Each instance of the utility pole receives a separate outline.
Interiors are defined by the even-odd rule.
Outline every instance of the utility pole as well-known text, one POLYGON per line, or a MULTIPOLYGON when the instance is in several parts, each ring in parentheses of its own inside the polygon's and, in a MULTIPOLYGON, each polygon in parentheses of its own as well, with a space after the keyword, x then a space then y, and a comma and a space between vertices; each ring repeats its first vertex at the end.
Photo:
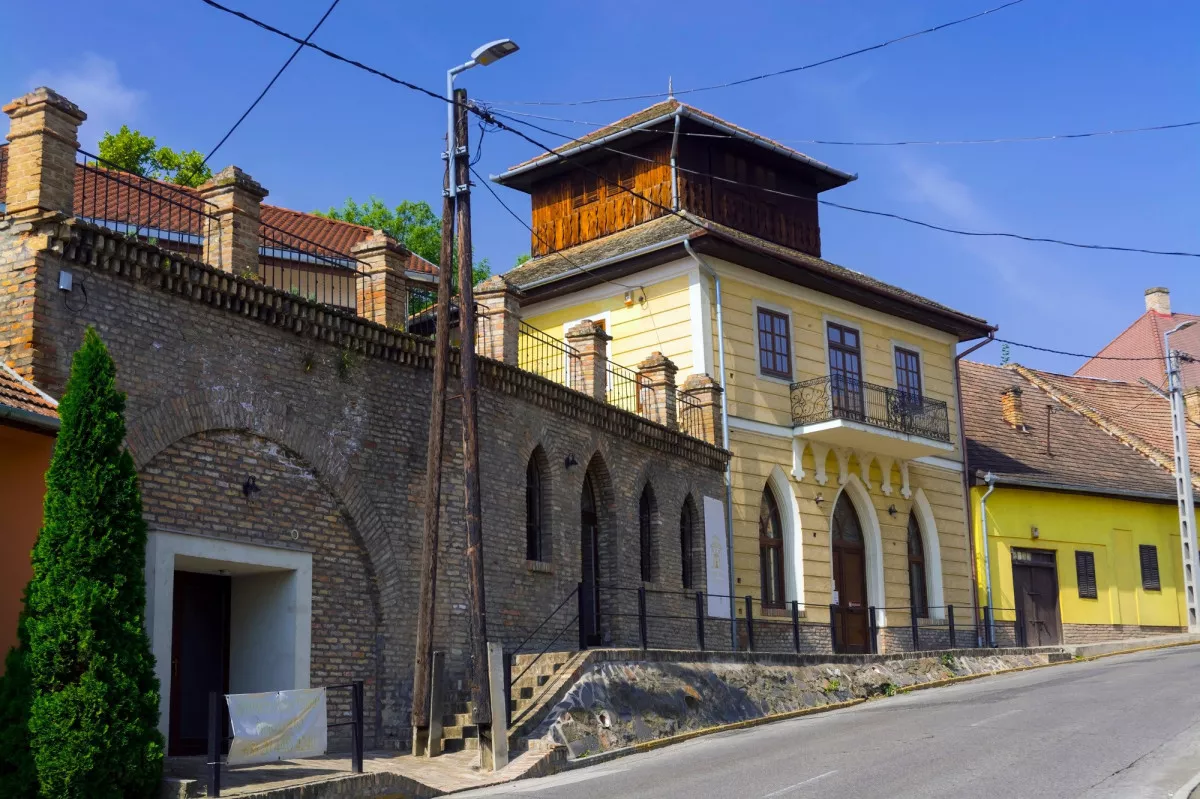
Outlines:
POLYGON ((1164 334, 1164 349, 1167 354, 1167 371, 1169 398, 1171 405, 1174 458, 1174 468, 1179 518, 1185 598, 1189 632, 1200 632, 1200 615, 1198 611, 1197 576, 1200 571, 1200 559, 1197 552, 1197 538, 1195 508, 1186 427, 1186 418, 1180 367, 1182 353, 1170 348, 1170 335, 1196 323, 1189 320, 1164 334))
POLYGON ((424 495, 424 522, 419 589, 412 714, 414 755, 432 755, 429 738, 431 687, 440 513, 441 479, 444 437, 444 417, 450 349, 449 332, 450 301, 455 219, 455 199, 451 192, 452 165, 455 149, 454 142, 448 140, 443 194, 442 233, 439 266, 435 337, 435 353, 427 453, 426 480, 424 495))
MULTIPOLYGON (((458 261, 460 304, 459 308, 462 399, 462 417, 466 535, 466 551, 469 587, 469 609, 470 685, 474 720, 479 730, 480 754, 486 768, 491 768, 493 719, 490 702, 481 510, 478 433, 478 370, 475 350, 476 318, 473 289, 467 95, 464 89, 454 91, 455 131, 455 180, 458 215, 458 261)), ((500 724, 494 734, 507 735, 506 725, 500 724)))

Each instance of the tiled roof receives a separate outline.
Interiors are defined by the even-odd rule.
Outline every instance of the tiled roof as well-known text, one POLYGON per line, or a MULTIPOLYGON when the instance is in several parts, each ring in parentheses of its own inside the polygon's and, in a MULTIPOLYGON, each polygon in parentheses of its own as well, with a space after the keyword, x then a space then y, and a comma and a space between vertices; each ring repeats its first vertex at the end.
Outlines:
MULTIPOLYGON (((1108 427, 1116 437, 1169 469, 1173 458, 1173 440, 1169 402, 1142 384, 1063 375, 1033 370, 1018 366, 1016 370, 1031 381, 1038 383, 1047 391, 1056 395, 1062 403, 1076 408, 1086 415, 1090 415, 1096 424, 1108 427)), ((1200 427, 1189 421, 1186 425, 1193 473, 1200 476, 1200 427)))
MULTIPOLYGON (((1007 477, 1078 489, 1117 493, 1130 491, 1162 495, 1166 500, 1175 497, 1172 475, 1119 438, 1103 430, 1096 423, 1043 390, 1036 381, 1028 379, 1025 369, 998 367, 963 360, 960 364, 963 418, 969 467, 977 480, 981 473, 992 472, 999 478, 1007 477), (1007 424, 1001 412, 1001 393, 1011 387, 1021 388, 1024 420, 1028 431, 1020 431, 1007 424)), ((1160 404, 1166 404, 1142 387, 1140 399, 1155 398, 1160 404)))
MULTIPOLYGON (((1147 310, 1099 352, 1096 357, 1087 361, 1075 373, 1079 376, 1134 382, 1142 377, 1161 387, 1166 380, 1163 356, 1164 334, 1180 323, 1192 320, 1200 322, 1200 316, 1182 313, 1165 314, 1147 310), (1113 358, 1152 358, 1157 360, 1105 360, 1113 358)), ((1184 386, 1200 386, 1200 324, 1174 334, 1171 340, 1173 348, 1194 355, 1198 361, 1183 364, 1181 370, 1184 386)))
MULTIPOLYGON (((90 219, 101 219, 197 236, 202 235, 199 213, 206 208, 194 189, 131 174, 77 164, 74 199, 75 214, 90 219)), ((370 237, 373 231, 367 227, 271 205, 262 204, 261 222, 329 250, 348 255, 352 246, 370 237)), ((407 269, 418 272, 436 273, 438 266, 410 252, 407 269)), ((0 147, 0 203, 6 190, 7 147, 0 147)))
POLYGON ((986 320, 967 315, 929 299, 826 260, 755 237, 684 211, 676 215, 665 216, 577 246, 530 260, 506 273, 505 278, 523 288, 533 283, 578 273, 589 266, 650 246, 685 237, 694 240, 703 236, 710 236, 765 252, 790 264, 814 271, 845 283, 866 288, 917 307, 959 317, 972 324, 987 328, 986 320))
POLYGON ((0 407, 11 409, 34 417, 43 419, 50 423, 58 421, 57 403, 40 392, 30 383, 21 377, 5 363, 0 362, 0 407))
MULTIPOLYGON (((687 118, 709 127, 717 127, 735 131, 760 145, 777 151, 781 154, 828 173, 836 179, 837 185, 841 185, 855 178, 795 149, 690 105, 672 99, 655 104, 581 136, 552 150, 555 155, 563 156, 589 143, 621 133, 632 134, 636 132, 631 129, 681 110, 687 118)), ((543 153, 509 168, 506 174, 553 157, 549 154, 543 153)), ((501 175, 498 179, 503 182, 505 176, 501 175)))

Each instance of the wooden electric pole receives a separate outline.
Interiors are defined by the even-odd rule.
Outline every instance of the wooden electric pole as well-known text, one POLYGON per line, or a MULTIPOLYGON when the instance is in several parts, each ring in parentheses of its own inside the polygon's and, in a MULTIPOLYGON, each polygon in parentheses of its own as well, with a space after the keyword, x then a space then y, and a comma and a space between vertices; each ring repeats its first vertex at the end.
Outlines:
MULTIPOLYGON (((427 452, 426 481, 424 495, 424 532, 421 556, 412 713, 414 755, 437 754, 429 749, 430 706, 440 513, 441 477, 444 437, 444 417, 450 349, 449 325, 455 213, 455 199, 449 191, 455 147, 453 142, 448 142, 442 217, 442 234, 439 266, 435 337, 435 355, 427 452)), ((411 305, 406 311, 412 313, 411 305)))
MULTIPOLYGON (((473 705, 473 721, 478 725, 481 753, 486 765, 491 750, 492 716, 489 693, 486 612, 483 563, 478 430, 478 370, 475 350, 476 312, 473 296, 473 278, 467 96, 465 90, 455 90, 455 178, 457 189, 460 346, 461 350, 462 416, 466 539, 469 591, 468 600, 471 698, 473 705)), ((504 726, 497 734, 508 734, 504 726)))

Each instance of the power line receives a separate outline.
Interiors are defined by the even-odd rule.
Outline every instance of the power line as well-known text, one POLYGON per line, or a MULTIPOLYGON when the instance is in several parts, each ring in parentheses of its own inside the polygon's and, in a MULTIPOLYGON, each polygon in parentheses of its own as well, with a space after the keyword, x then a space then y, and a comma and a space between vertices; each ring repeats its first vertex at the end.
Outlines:
MULTIPOLYGON (((924 221, 894 213, 861 208, 827 200, 813 198, 769 188, 683 167, 675 166, 677 170, 729 184, 746 187, 770 194, 831 207, 866 215, 887 218, 938 231, 969 237, 992 238, 1005 238, 1037 243, 1046 243, 1081 249, 1122 252, 1179 257, 1200 258, 1200 253, 1107 245, 1088 244, 1047 237, 1039 237, 1007 232, 975 231, 953 228, 924 221)), ((524 121, 513 118, 499 111, 491 111, 492 115, 501 117, 531 128, 581 144, 589 142, 524 121)), ((601 145, 596 145, 606 151, 661 166, 670 166, 670 163, 601 145)), ((524 137, 552 155, 562 155, 528 137, 524 137)), ((635 192, 634 196, 665 208, 635 192)), ((600 176, 607 182, 612 183, 606 177, 600 176)), ((507 126, 503 126, 506 130, 513 131, 507 126)))
POLYGON ((598 278, 604 282, 628 290, 632 290, 641 286, 633 286, 614 281, 597 274, 591 269, 580 265, 560 251, 554 248, 539 234, 502 200, 490 184, 491 182, 485 179, 472 167, 471 172, 508 214, 515 219, 543 244, 549 251, 546 255, 554 255, 563 259, 575 269, 584 274, 588 274, 598 278))
POLYGON ((880 43, 800 66, 792 67, 732 81, 668 93, 661 92, 575 101, 518 101, 496 102, 501 105, 542 106, 578 106, 622 101, 661 98, 672 94, 676 96, 732 87, 814 68, 884 48, 897 43, 929 34, 987 16, 1023 2, 1025 0, 1011 0, 1003 4, 972 15, 901 36, 880 43))
MULTIPOLYGON (((1200 120, 1149 126, 1100 130, 1083 132, 1012 137, 961 139, 900 140, 888 141, 859 141, 812 139, 775 139, 779 144, 808 144, 838 146, 879 147, 910 146, 918 145, 931 146, 991 144, 1068 140, 1172 130, 1200 126, 1200 120)), ((675 135, 673 130, 642 128, 535 114, 510 109, 506 109, 505 114, 549 121, 592 126, 609 130, 675 135)), ((678 135, 705 138, 736 139, 732 134, 679 131, 678 135)))
POLYGON ((243 122, 270 90, 278 79, 289 66, 330 15, 341 0, 334 0, 330 6, 305 38, 296 48, 267 84, 257 97, 204 159, 204 163, 208 162, 243 122))
POLYGON ((1069 352, 998 338, 994 338, 996 342, 1047 353, 1066 356, 1098 360, 1121 361, 1163 361, 1163 356, 1145 357, 1129 357, 1107 356, 1069 352))
MULTIPOLYGON (((693 170, 677 167, 683 171, 773 194, 816 203, 862 214, 892 219, 931 229, 963 236, 1008 238, 1039 243, 1049 243, 1076 248, 1171 256, 1200 258, 1200 253, 1085 244, 1044 237, 1033 237, 1014 233, 970 231, 946 227, 888 212, 875 211, 765 188, 693 170)), ((313 43, 305 41, 250 16, 222 5, 214 0, 202 0, 205 4, 236 16, 261 28, 323 53, 332 58, 442 102, 455 103, 454 99, 446 98, 430 90, 343 56, 313 43)), ((496 127, 519 137, 550 155, 559 155, 550 147, 519 130, 496 120, 497 115, 519 124, 582 144, 588 142, 495 112, 491 112, 474 104, 467 103, 468 110, 493 123, 496 127)), ((650 205, 687 222, 699 229, 708 230, 705 226, 674 209, 660 203, 614 181, 597 171, 581 164, 580 169, 650 205)), ((661 165, 668 164, 604 146, 600 147, 611 152, 661 165)), ((1014 0, 1010 5, 1024 0, 1014 0)))

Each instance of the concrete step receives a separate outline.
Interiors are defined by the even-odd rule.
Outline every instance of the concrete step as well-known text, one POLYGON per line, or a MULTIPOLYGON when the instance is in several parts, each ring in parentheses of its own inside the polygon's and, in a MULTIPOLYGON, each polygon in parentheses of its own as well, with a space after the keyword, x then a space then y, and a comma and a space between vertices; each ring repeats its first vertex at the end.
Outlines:
POLYGON ((451 753, 466 751, 478 750, 479 743, 477 738, 465 739, 459 738, 457 739, 443 739, 442 744, 442 752, 451 753))
POLYGON ((478 729, 477 725, 471 724, 459 725, 443 728, 443 740, 456 739, 469 739, 478 737, 478 729))
POLYGON ((442 718, 442 723, 443 729, 466 726, 473 724, 470 712, 466 713, 452 713, 444 714, 442 718))

